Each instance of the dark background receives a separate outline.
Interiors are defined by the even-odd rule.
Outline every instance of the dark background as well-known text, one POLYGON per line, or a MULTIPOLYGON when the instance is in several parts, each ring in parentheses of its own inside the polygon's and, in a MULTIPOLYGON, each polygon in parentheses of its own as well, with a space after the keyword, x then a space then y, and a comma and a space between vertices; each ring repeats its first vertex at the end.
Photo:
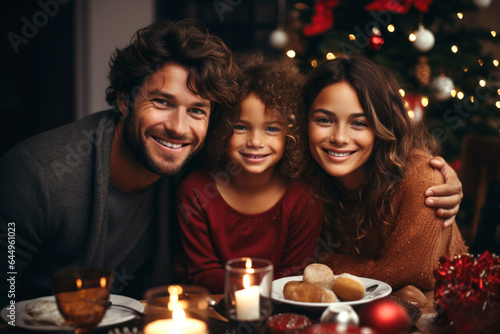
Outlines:
MULTIPOLYGON (((74 49, 75 19, 75 3, 71 1, 59 7, 58 12, 39 27, 34 26, 36 30, 26 30, 26 19, 32 23, 33 17, 41 8, 38 0, 4 1, 0 4, 0 23, 2 39, 0 45, 1 63, 0 74, 0 157, 19 141, 41 132, 75 121, 75 53, 74 49), (31 35, 27 42, 19 44, 17 54, 8 35, 13 33, 23 38, 23 29, 31 35)), ((192 0, 173 1, 157 0, 156 5, 156 20, 173 19, 177 20, 188 17, 196 18, 206 23, 210 31, 223 39, 233 51, 259 49, 269 54, 277 52, 269 45, 268 38, 270 32, 276 29, 278 21, 278 1, 256 0, 231 1, 235 5, 220 15, 215 9, 212 1, 192 0)), ((40 16, 40 24, 44 18, 40 16)), ((87 113, 97 112, 92 110, 87 113)))

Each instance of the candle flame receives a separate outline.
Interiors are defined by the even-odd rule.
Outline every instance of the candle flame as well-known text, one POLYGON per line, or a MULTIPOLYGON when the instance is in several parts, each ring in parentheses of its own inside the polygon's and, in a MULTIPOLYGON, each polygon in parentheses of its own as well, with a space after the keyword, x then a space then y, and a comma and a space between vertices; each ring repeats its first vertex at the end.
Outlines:
POLYGON ((252 267, 252 262, 250 258, 249 257, 246 261, 246 264, 245 265, 247 269, 252 267))
POLYGON ((246 288, 250 287, 250 278, 248 274, 245 274, 243 278, 243 287, 246 288))
POLYGON ((182 325, 184 323, 186 319, 186 315, 183 309, 178 308, 174 310, 173 309, 172 317, 174 324, 178 325, 182 325))
POLYGON ((79 278, 77 278, 76 283, 77 288, 80 289, 82 286, 82 280, 79 278))
POLYGON ((182 292, 182 287, 177 285, 173 285, 168 287, 168 291, 170 295, 168 305, 168 309, 175 312, 176 310, 180 308, 179 301, 179 296, 182 292))
POLYGON ((101 277, 100 280, 100 284, 101 288, 105 288, 107 284, 107 280, 106 277, 101 277))

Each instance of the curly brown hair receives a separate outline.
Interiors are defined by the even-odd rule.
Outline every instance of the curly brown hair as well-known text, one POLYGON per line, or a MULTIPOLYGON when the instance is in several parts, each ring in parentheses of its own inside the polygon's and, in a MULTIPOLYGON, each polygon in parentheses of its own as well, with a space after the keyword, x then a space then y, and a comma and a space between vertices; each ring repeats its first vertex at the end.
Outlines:
MULTIPOLYGON (((293 67, 292 63, 285 60, 271 59, 257 52, 255 53, 234 55, 240 70, 238 78, 238 99, 240 103, 251 94, 255 94, 266 106, 266 112, 270 112, 275 117, 285 124, 284 132, 285 138, 285 151, 283 156, 276 168, 285 176, 289 178, 297 178, 303 170, 306 146, 302 127, 303 123, 302 102, 300 95, 303 79, 301 75, 293 67)), ((215 170, 223 170, 229 162, 226 151, 230 139, 233 134, 233 127, 239 118, 239 107, 224 112, 226 116, 214 125, 207 138, 207 152, 211 168, 215 170)))
POLYGON ((355 207, 346 208, 342 201, 346 194, 335 178, 326 173, 309 154, 308 159, 310 163, 307 175, 317 196, 325 202, 323 233, 332 241, 340 244, 340 249, 349 254, 372 257, 377 255, 364 253, 363 241, 366 236, 378 233, 381 229, 381 224, 389 224, 387 219, 392 212, 391 201, 398 183, 405 177, 405 165, 416 148, 435 155, 440 147, 422 124, 417 124, 410 119, 399 91, 400 85, 389 71, 362 57, 351 58, 338 58, 324 63, 313 71, 303 88, 305 113, 309 113, 311 106, 318 95, 325 87, 340 82, 347 82, 355 91, 366 116, 368 124, 375 134, 375 140, 372 153, 367 162, 368 182, 358 190, 355 207), (345 226, 345 218, 357 222, 357 226, 345 226))
POLYGON ((236 102, 236 81, 238 69, 233 60, 232 53, 222 40, 216 36, 209 34, 207 27, 202 23, 193 19, 186 19, 178 22, 168 21, 160 21, 137 31, 129 45, 122 49, 117 49, 111 58, 109 77, 110 85, 106 91, 106 101, 112 106, 117 107, 117 92, 121 93, 121 98, 127 103, 133 103, 137 93, 147 78, 168 62, 176 63, 188 69, 188 88, 194 92, 218 105, 233 107, 236 102), (190 84, 194 82, 194 88, 190 84))

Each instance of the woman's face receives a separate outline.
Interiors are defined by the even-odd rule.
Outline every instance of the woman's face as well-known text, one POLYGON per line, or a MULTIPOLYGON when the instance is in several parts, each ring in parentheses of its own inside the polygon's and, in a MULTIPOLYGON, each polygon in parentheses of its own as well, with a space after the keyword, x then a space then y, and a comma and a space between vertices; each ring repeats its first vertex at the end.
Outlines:
POLYGON ((366 178, 366 163, 372 152, 375 139, 375 135, 367 122, 366 116, 355 91, 348 82, 340 82, 325 87, 316 97, 309 111, 309 147, 312 155, 319 165, 330 175, 336 178, 347 190, 352 191, 358 189, 364 182, 366 178))

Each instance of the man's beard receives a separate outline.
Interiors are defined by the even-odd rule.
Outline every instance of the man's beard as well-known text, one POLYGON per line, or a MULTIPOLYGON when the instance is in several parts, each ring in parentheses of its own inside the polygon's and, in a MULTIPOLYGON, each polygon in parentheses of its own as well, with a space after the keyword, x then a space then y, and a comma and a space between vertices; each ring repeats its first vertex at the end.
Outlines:
MULTIPOLYGON (((203 142, 181 162, 176 165, 174 163, 177 157, 168 155, 160 157, 165 161, 171 163, 166 165, 157 162, 153 157, 143 138, 139 134, 134 111, 131 111, 124 121, 123 129, 123 133, 122 135, 125 143, 132 154, 139 162, 143 166, 152 173, 159 175, 173 175, 178 173, 190 159, 200 151, 203 145, 203 142)), ((187 137, 186 136, 178 137, 168 132, 157 133, 160 137, 167 138, 174 140, 186 141, 187 137)), ((145 136, 151 135, 151 132, 146 131, 145 136)))

